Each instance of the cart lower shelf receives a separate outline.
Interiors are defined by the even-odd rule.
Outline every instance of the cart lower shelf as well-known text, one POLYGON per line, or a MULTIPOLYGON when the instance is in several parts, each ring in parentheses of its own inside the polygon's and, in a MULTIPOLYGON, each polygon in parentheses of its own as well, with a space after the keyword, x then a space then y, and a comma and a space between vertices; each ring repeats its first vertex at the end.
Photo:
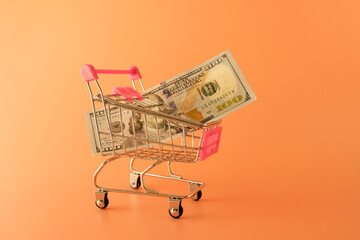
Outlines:
POLYGON ((104 161, 96 171, 94 175, 94 184, 97 189, 95 192, 95 203, 97 207, 101 209, 105 209, 109 205, 108 192, 126 193, 143 195, 147 195, 159 197, 167 197, 169 202, 169 213, 171 217, 176 218, 180 218, 183 213, 183 208, 181 204, 183 199, 189 198, 195 201, 201 200, 202 194, 201 190, 205 185, 205 183, 188 179, 184 179, 180 176, 175 174, 171 171, 170 162, 168 162, 168 167, 170 176, 161 175, 148 173, 151 169, 165 161, 157 161, 141 172, 134 170, 133 165, 135 159, 134 157, 131 159, 130 166, 131 171, 130 176, 130 185, 133 190, 125 189, 117 189, 102 187, 97 184, 97 176, 106 165, 111 162, 121 157, 117 156, 104 161), (148 189, 145 184, 144 176, 148 176, 161 178, 184 182, 188 183, 189 190, 188 194, 182 195, 167 193, 161 193, 156 190, 152 189, 148 189), (139 189, 142 188, 142 191, 139 189))

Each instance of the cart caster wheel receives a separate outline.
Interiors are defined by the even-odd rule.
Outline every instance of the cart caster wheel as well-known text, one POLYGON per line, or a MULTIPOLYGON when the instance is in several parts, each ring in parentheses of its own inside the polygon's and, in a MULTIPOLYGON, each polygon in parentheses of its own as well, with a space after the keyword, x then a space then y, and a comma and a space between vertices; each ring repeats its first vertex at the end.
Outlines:
POLYGON ((169 213, 171 217, 176 218, 176 219, 181 217, 183 213, 183 208, 180 204, 179 209, 174 208, 170 209, 169 208, 169 213))
POLYGON ((197 201, 201 199, 202 195, 202 191, 200 189, 197 193, 192 196, 191 197, 192 200, 197 201))
POLYGON ((108 206, 109 202, 107 195, 107 193, 105 193, 105 195, 104 200, 96 200, 95 203, 96 206, 101 209, 104 209, 108 206))
POLYGON ((131 188, 136 189, 138 189, 141 185, 140 175, 132 173, 130 173, 130 184, 131 188))

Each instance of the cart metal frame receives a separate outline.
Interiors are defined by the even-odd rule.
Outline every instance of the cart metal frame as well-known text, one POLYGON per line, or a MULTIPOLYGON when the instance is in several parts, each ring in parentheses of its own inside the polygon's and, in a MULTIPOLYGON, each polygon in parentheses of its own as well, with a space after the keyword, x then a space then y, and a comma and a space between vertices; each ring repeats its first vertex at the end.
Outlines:
POLYGON ((145 91, 139 70, 135 67, 130 67, 129 70, 112 70, 96 69, 91 65, 87 64, 82 66, 80 71, 83 78, 87 85, 90 95, 92 108, 95 124, 95 130, 96 140, 100 146, 101 155, 106 156, 111 155, 111 157, 103 162, 94 173, 93 182, 97 190, 95 192, 95 202, 96 206, 103 209, 109 205, 108 192, 129 193, 133 194, 148 195, 159 197, 165 197, 169 199, 169 214, 174 218, 179 218, 183 213, 183 209, 181 205, 183 199, 190 198, 196 201, 200 199, 202 195, 201 189, 205 186, 204 182, 186 179, 181 176, 174 173, 171 168, 171 162, 178 162, 193 163, 217 152, 221 131, 220 124, 222 120, 208 124, 203 124, 182 116, 152 110, 160 104, 148 100, 137 94, 135 81, 138 80, 143 91, 145 91), (110 163, 122 157, 130 157, 130 185, 134 190, 124 189, 117 189, 102 187, 97 182, 98 174, 110 163), (134 91, 132 96, 123 93, 119 93, 104 95, 99 83, 97 74, 127 74, 132 82, 134 91), (147 188, 145 182, 144 176, 148 176, 184 182, 188 184, 189 192, 182 195, 167 193, 162 193, 157 190, 147 188), (131 111, 132 117, 133 136, 125 136, 123 129, 123 124, 122 111, 131 111), (121 130, 120 134, 112 132, 110 110, 118 107, 120 115, 120 124, 121 130), (144 118, 146 138, 136 136, 136 132, 134 118, 135 113, 144 118), (102 133, 99 129, 96 112, 102 109, 105 113, 108 131, 102 133), (141 159, 154 160, 152 164, 142 171, 134 170, 134 163, 136 158, 141 159), (149 171, 165 162, 167 162, 169 176, 149 173, 149 171), (100 136, 110 136, 112 147, 112 152, 104 152, 101 143, 100 136), (148 123, 155 123, 157 139, 150 139, 148 123), (165 140, 161 138, 159 123, 166 123, 168 132, 163 133, 169 136, 165 140), (122 139, 123 147, 121 151, 115 150, 114 139, 122 139), (125 141, 133 141, 136 149, 126 150, 125 141), (203 139, 208 138, 207 133, 212 139, 210 146, 204 146, 203 139), (99 93, 93 94, 90 82, 94 81, 99 93), (176 139, 180 134, 181 140, 176 142, 176 139), (143 190, 136 190, 140 188, 140 185, 143 190), (100 108, 95 106, 100 104, 100 108), (171 132, 175 129, 176 133, 171 132), (141 141, 142 145, 138 145, 141 141))

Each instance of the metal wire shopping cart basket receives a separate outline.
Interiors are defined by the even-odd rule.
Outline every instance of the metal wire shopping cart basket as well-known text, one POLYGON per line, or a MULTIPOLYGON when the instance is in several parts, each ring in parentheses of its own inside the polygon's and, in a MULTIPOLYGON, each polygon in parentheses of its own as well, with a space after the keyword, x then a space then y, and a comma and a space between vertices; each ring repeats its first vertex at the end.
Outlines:
POLYGON ((169 198, 169 213, 173 218, 178 218, 184 213, 181 204, 182 199, 190 198, 196 201, 200 199, 202 195, 201 189, 205 186, 203 182, 185 179, 171 171, 171 162, 180 162, 191 163, 204 159, 217 152, 222 129, 219 121, 208 124, 202 124, 180 114, 169 113, 169 111, 161 111, 166 108, 165 104, 157 102, 145 95, 143 96, 136 91, 136 85, 134 81, 138 80, 144 92, 144 88, 139 70, 135 67, 131 67, 127 70, 112 70, 96 69, 91 65, 87 64, 82 66, 80 72, 89 89, 92 107, 91 120, 94 125, 94 139, 102 156, 112 156, 102 163, 95 173, 93 179, 95 187, 96 206, 103 209, 109 205, 108 192, 117 192, 149 195, 169 198), (97 184, 97 177, 106 164, 121 157, 130 157, 130 186, 134 189, 115 189, 102 187, 97 184), (189 192, 183 195, 164 193, 145 187, 144 176, 157 177, 185 182, 189 185, 189 192), (127 74, 132 82, 133 87, 115 87, 112 94, 104 95, 98 81, 98 74, 127 74), (136 171, 133 166, 135 159, 146 159, 154 162, 143 171, 136 171), (148 173, 151 169, 167 161, 169 176, 148 173), (98 93, 93 94, 91 85, 94 80, 98 93), (104 146, 103 138, 109 139, 108 145, 104 146), (99 115, 101 115, 105 124, 100 125, 99 115))

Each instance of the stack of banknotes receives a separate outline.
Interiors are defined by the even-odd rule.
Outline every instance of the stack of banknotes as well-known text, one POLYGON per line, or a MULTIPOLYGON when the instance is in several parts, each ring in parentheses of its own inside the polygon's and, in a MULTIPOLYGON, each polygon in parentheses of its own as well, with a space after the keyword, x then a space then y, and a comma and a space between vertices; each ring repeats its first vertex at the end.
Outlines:
MULTIPOLYGON (((155 104, 153 110, 175 115, 194 120, 200 123, 204 124, 219 120, 225 116, 241 108, 254 101, 256 97, 228 49, 218 55, 203 63, 195 67, 165 81, 143 92, 144 100, 155 104)), ((168 141, 171 133, 173 138, 180 136, 182 129, 166 121, 155 122, 154 119, 144 117, 144 114, 134 113, 128 110, 123 110, 115 107, 107 110, 110 116, 111 128, 112 132, 139 139, 143 138, 152 141, 168 141)), ((111 137, 107 134, 97 134, 94 115, 92 111, 86 113, 87 124, 89 129, 90 141, 93 155, 97 155, 101 153, 100 148, 104 154, 111 154, 114 146, 115 150, 121 152, 125 150, 130 151, 148 146, 147 142, 136 141, 119 137, 114 137, 112 142, 111 137)), ((105 115, 105 110, 101 109, 96 112, 99 132, 109 132, 109 128, 105 115)))

